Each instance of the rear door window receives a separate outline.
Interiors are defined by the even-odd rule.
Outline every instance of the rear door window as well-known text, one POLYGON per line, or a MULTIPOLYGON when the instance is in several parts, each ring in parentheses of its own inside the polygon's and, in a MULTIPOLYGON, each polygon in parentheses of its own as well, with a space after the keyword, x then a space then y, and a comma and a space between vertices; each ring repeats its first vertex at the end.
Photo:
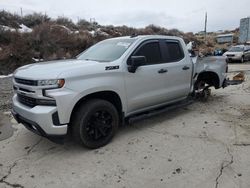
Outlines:
POLYGON ((184 53, 182 48, 179 42, 177 41, 166 41, 166 50, 167 50, 166 54, 167 58, 167 62, 176 62, 182 60, 184 57, 184 53))

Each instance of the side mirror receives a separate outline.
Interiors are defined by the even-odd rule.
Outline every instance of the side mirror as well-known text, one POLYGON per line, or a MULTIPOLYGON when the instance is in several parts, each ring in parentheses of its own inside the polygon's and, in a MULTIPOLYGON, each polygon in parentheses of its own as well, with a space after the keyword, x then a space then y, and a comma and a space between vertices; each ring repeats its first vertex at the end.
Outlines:
POLYGON ((130 59, 130 64, 128 66, 128 71, 132 73, 135 73, 138 67, 144 65, 146 62, 146 57, 144 56, 132 56, 130 59))

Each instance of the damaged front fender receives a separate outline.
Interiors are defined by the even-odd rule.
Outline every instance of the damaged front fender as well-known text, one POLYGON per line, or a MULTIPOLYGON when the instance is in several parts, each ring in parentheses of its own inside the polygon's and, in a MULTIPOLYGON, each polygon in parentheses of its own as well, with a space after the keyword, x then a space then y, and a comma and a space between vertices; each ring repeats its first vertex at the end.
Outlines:
POLYGON ((202 81, 204 82, 211 87, 212 86, 213 86, 217 89, 218 89, 224 86, 224 83, 226 79, 227 74, 226 74, 228 69, 227 64, 224 57, 206 57, 204 58, 198 58, 196 63, 194 63, 195 67, 194 65, 195 70, 194 79, 196 84, 202 81))

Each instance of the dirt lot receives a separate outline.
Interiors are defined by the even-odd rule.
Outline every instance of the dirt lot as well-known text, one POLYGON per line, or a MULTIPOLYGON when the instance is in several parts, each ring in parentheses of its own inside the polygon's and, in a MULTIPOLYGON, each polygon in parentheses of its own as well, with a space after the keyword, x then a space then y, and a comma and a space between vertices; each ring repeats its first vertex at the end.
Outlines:
POLYGON ((11 78, 0 78, 0 112, 3 111, 8 111, 10 109, 11 103, 11 97, 9 96, 12 96, 12 87, 11 78))
MULTIPOLYGON (((240 85, 212 91, 213 95, 207 103, 196 102, 186 107, 156 116, 150 119, 140 121, 130 126, 122 127, 112 143, 98 150, 88 150, 79 146, 68 140, 64 145, 57 145, 26 130, 22 125, 18 125, 13 122, 8 125, 8 113, 1 117, 0 129, 9 131, 1 134, 8 138, 13 131, 13 136, 0 142, 0 187, 71 187, 150 187, 171 187, 179 188, 183 187, 212 188, 220 187, 229 188, 250 188, 250 97, 250 79, 240 85), (11 129, 11 124, 14 130, 11 129)), ((9 80, 0 79, 1 95, 1 105, 4 111, 8 111, 9 102, 7 102, 10 91, 9 80)), ((230 70, 236 70, 240 69, 249 70, 250 64, 244 65, 230 65, 230 70)), ((245 74, 250 77, 250 71, 245 74)))

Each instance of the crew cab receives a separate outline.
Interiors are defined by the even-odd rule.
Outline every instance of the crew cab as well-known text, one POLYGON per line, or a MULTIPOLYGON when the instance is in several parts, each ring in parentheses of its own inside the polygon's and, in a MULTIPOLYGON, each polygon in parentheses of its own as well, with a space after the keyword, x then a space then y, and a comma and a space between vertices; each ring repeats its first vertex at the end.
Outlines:
POLYGON ((45 62, 27 65, 19 68, 15 71, 13 78, 13 82, 15 93, 13 99, 13 106, 12 113, 17 121, 33 132, 50 139, 63 136, 70 132, 72 133, 74 139, 78 142, 89 148, 97 148, 105 145, 110 142, 119 127, 125 120, 142 113, 168 105, 173 104, 186 99, 197 90, 206 87, 214 86, 217 90, 224 86, 226 75, 227 65, 225 61, 220 61, 212 63, 205 63, 192 61, 183 39, 176 37, 150 35, 152 36, 131 36, 108 39, 100 42, 91 47, 76 57, 76 59, 45 62))

